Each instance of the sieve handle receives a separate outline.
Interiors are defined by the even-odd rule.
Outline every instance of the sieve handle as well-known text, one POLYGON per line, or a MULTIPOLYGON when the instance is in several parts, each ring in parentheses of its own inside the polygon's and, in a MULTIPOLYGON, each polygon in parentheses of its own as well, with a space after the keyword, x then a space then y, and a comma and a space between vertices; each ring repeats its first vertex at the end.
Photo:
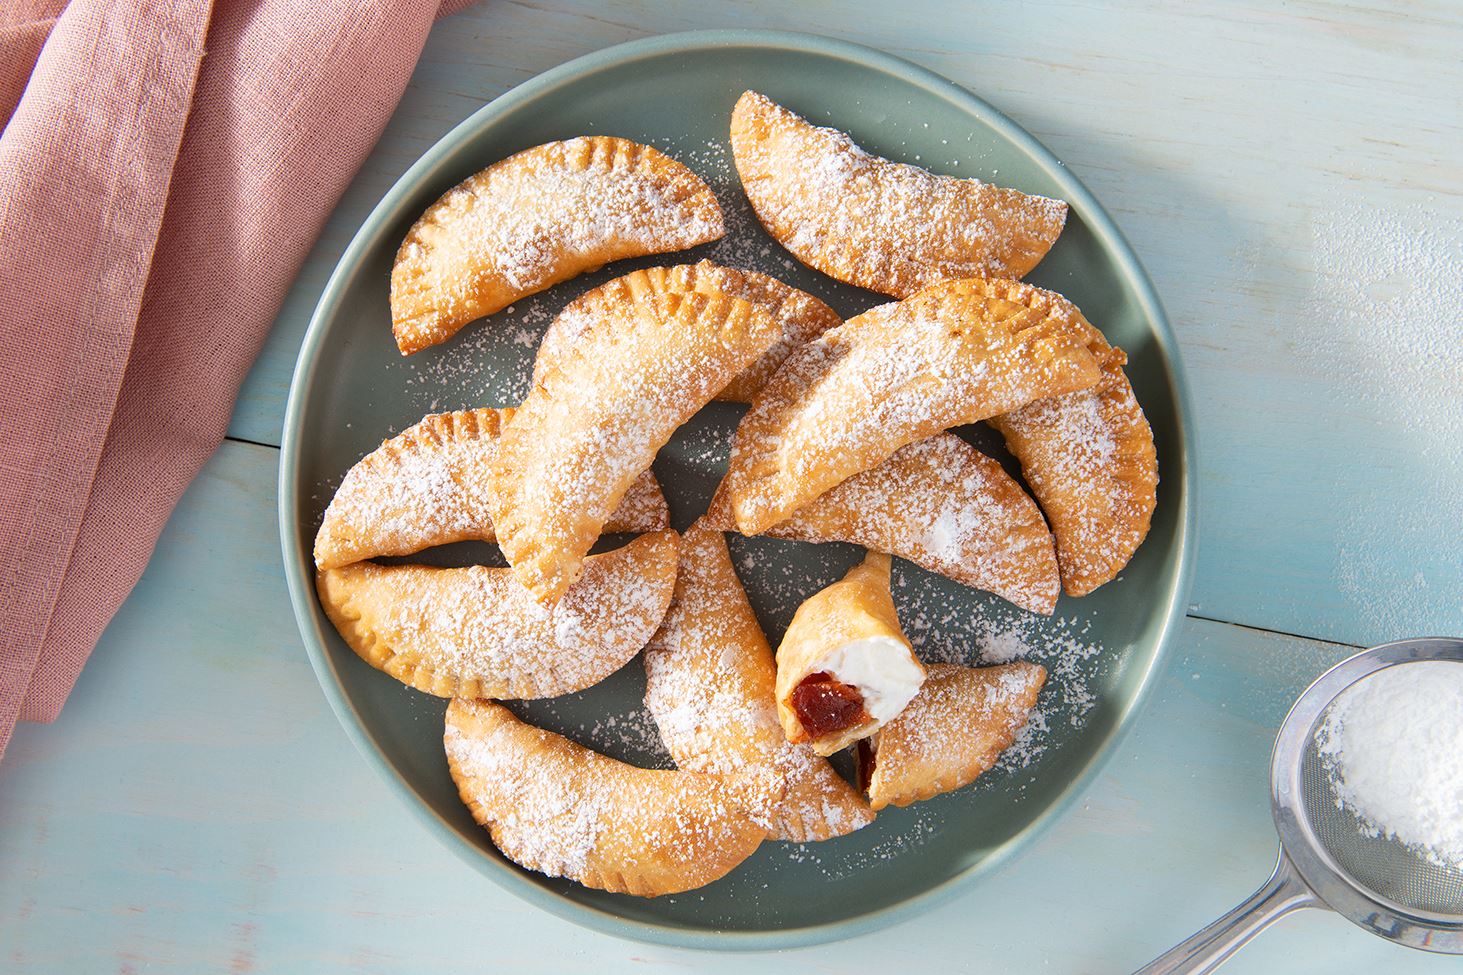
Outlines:
POLYGON ((1320 902, 1299 876, 1288 857, 1281 851, 1275 871, 1269 881, 1244 902, 1222 917, 1155 959, 1135 975, 1206 975, 1216 969, 1254 936, 1279 918, 1302 908, 1320 906, 1320 902))

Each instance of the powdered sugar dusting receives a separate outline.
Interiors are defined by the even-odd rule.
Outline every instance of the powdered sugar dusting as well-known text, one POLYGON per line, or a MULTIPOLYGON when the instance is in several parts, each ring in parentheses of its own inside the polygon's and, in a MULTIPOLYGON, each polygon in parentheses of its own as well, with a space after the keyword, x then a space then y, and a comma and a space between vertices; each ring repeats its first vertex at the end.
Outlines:
POLYGON ((444 744, 456 780, 481 824, 489 826, 500 849, 518 863, 553 876, 565 876, 600 888, 648 896, 700 886, 726 873, 754 850, 763 835, 712 777, 637 768, 588 750, 559 736, 522 723, 493 703, 458 701, 449 707, 444 744))
POLYGON ((909 820, 902 830, 888 834, 872 845, 861 849, 841 849, 833 851, 817 846, 788 846, 785 851, 788 862, 815 868, 827 881, 838 881, 878 867, 880 864, 909 855, 927 845, 944 830, 944 818, 939 813, 923 809, 920 817, 909 820))
POLYGON ((1008 412, 1035 400, 1093 386, 1099 376, 1087 347, 1091 327, 1044 313, 1035 302, 1043 295, 1035 288, 1021 291, 1028 303, 995 298, 981 282, 951 281, 902 302, 877 306, 797 349, 763 391, 737 431, 728 484, 739 526, 757 532, 781 521, 798 508, 854 474, 877 465, 902 446, 963 423, 971 423, 1008 412))
POLYGON ((1091 619, 1075 616, 1038 617, 993 603, 973 604, 943 587, 922 585, 907 571, 896 570, 896 591, 903 590, 904 598, 899 604, 905 632, 924 661, 993 666, 1020 660, 1043 665, 1049 674, 1038 705, 1014 745, 1003 753, 997 768, 1022 768, 1037 760, 1046 749, 1053 718, 1074 732, 1082 730, 1098 699, 1092 688, 1112 662, 1104 655, 1102 646, 1090 637, 1091 619))
MULTIPOLYGON (((729 147, 724 141, 713 140, 678 155, 712 187, 722 208, 726 234, 707 248, 707 257, 714 262, 732 267, 756 268, 776 276, 784 276, 800 272, 806 267, 790 255, 765 232, 741 187, 729 147)), ((819 278, 819 284, 826 287, 829 279, 819 278)))
POLYGON ((448 758, 469 777, 494 783, 494 793, 508 797, 509 802, 499 803, 482 798, 483 807, 505 807, 496 819, 512 838, 508 852, 514 859, 549 876, 583 877, 587 873, 588 861, 604 828, 602 792, 575 788, 581 780, 576 767, 561 754, 553 752, 535 754, 532 761, 523 761, 521 751, 494 737, 471 737, 449 723, 443 739, 448 758))
MULTIPOLYGON (((910 586, 910 599, 900 603, 901 621, 922 659, 935 662, 1001 664, 1019 660, 1042 664, 1048 670, 1049 689, 1055 691, 1073 727, 1079 727, 1096 700, 1087 684, 1097 673, 1089 664, 1097 663, 1102 651, 1101 645, 1089 639, 1091 618, 1076 616, 1037 617, 991 603, 973 605, 942 588, 910 586)), ((912 583, 905 577, 896 581, 896 585, 912 583)))
POLYGON ((1037 264, 1061 232, 1067 212, 1066 203, 966 179, 937 175, 920 168, 870 155, 838 129, 814 126, 761 95, 750 91, 739 101, 733 115, 732 140, 746 193, 773 235, 802 260, 837 279, 901 298, 942 279, 982 276, 1019 278, 1037 264))
POLYGON ((779 332, 767 312, 736 299, 698 294, 659 294, 617 309, 624 321, 608 318, 548 370, 505 430, 491 472, 495 520, 503 551, 525 582, 542 597, 553 597, 565 589, 624 488, 649 465, 673 432, 776 341, 779 332))
MULTIPOLYGON (((1048 678, 1037 704, 1014 744, 1004 751, 991 776, 1033 766, 1050 747, 1058 747, 1080 735, 1099 702, 1098 690, 1111 668, 1121 665, 1123 655, 1106 651, 1092 633, 1091 618, 1078 614, 1041 617, 994 599, 982 599, 959 585, 896 560, 892 575, 892 589, 901 624, 922 662, 984 666, 1023 660, 1045 666, 1048 678)), ((852 545, 826 544, 814 546, 764 537, 746 538, 732 534, 727 537, 740 574, 774 647, 802 599, 842 575, 859 554, 852 545)))
POLYGON ((496 314, 480 326, 466 331, 449 343, 386 364, 390 380, 405 392, 411 406, 418 412, 432 412, 490 404, 517 405, 526 397, 531 387, 533 352, 566 298, 555 292, 523 300, 496 314))
MULTIPOLYGON (((320 568, 336 567, 371 557, 409 555, 430 547, 466 540, 493 541, 495 537, 487 479, 503 412, 488 408, 430 415, 366 456, 348 471, 324 514, 315 545, 315 560, 320 568)), ((668 510, 654 476, 646 471, 632 484, 605 527, 609 531, 651 532, 668 526, 668 510)))
POLYGON ((481 172, 448 191, 411 228, 393 267, 391 296, 394 326, 404 352, 445 340, 466 323, 577 274, 613 260, 688 247, 717 238, 723 231, 721 216, 709 188, 677 162, 647 146, 609 137, 581 137, 528 149, 481 172))
POLYGON ((592 685, 617 670, 645 643, 664 613, 671 596, 676 545, 672 534, 642 536, 623 548, 590 559, 581 580, 552 607, 542 606, 516 581, 511 570, 477 566, 449 569, 418 565, 383 566, 362 562, 325 573, 323 594, 367 645, 382 644, 404 663, 441 678, 478 682, 484 695, 496 697, 539 697, 570 692, 592 685))
POLYGON ((496 411, 482 410, 431 416, 384 444, 350 469, 328 506, 314 547, 318 566, 331 567, 381 555, 404 555, 434 545, 472 538, 490 540, 493 536, 489 505, 483 493, 487 462, 493 454, 499 419, 496 411))
POLYGON ((680 768, 717 775, 773 838, 822 839, 851 832, 872 821, 873 816, 853 792, 809 746, 787 741, 775 707, 776 670, 772 653, 745 598, 720 533, 697 526, 686 532, 676 600, 645 654, 646 703, 680 768))
POLYGON ((1082 595, 1112 579, 1128 562, 1146 536, 1156 501, 1157 461, 1152 432, 1123 371, 1126 355, 1094 337, 1091 348, 1103 374, 1096 387, 1036 401, 992 420, 1022 464, 1023 473, 1052 525, 1065 587, 1072 595, 1082 595))
POLYGON ((1040 667, 1020 662, 977 668, 932 662, 921 691, 905 710, 881 729, 875 740, 875 763, 870 784, 870 797, 881 803, 906 802, 953 790, 987 772, 1024 724, 1045 678, 1040 667))
POLYGON ((999 464, 953 434, 940 434, 901 448, 881 465, 850 477, 769 530, 774 536, 812 541, 843 540, 897 555, 971 586, 996 593, 1026 609, 1050 613, 1058 594, 1059 581, 1052 539, 1040 510, 999 464))
POLYGON ((542 337, 534 368, 535 380, 542 380, 548 369, 606 318, 616 318, 615 306, 656 294, 697 291, 723 294, 759 305, 772 317, 780 332, 778 340, 760 358, 717 394, 719 398, 747 402, 794 348, 823 331, 841 323, 839 317, 821 301, 770 276, 704 261, 697 263, 635 270, 586 293, 567 305, 542 337))
POLYGON ((1327 444, 1328 451, 1399 451, 1406 454, 1406 464, 1362 463, 1351 476, 1337 475, 1338 488, 1325 499, 1333 507, 1335 585, 1361 621, 1373 623, 1376 640, 1406 633, 1456 629, 1460 577, 1456 541, 1463 516, 1463 399, 1459 392, 1463 366, 1463 220, 1446 206, 1416 206, 1385 214, 1354 203, 1316 211, 1309 236, 1316 267, 1309 302, 1297 310, 1306 327, 1292 348, 1309 375, 1324 378, 1328 410, 1335 439, 1327 444))
POLYGON ((536 725, 543 724, 557 729, 567 737, 595 751, 644 768, 671 769, 676 767, 662 740, 661 735, 651 714, 641 705, 637 696, 632 697, 628 706, 588 706, 570 695, 538 701, 517 703, 512 706, 523 720, 536 725), (581 714, 591 711, 591 716, 572 720, 566 713, 581 714))

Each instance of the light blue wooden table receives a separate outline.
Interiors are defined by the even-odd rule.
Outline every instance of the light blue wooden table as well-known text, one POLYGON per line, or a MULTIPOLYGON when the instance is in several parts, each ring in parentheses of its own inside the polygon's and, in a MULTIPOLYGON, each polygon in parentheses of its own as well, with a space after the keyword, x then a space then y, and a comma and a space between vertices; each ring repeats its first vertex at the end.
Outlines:
MULTIPOLYGON (((488 1, 437 26, 400 110, 306 265, 240 400, 229 439, 182 501, 142 582, 105 635, 59 722, 19 728, 0 771, 0 970, 7 973, 194 972, 602 972, 643 970, 809 972, 904 970, 1125 973, 1247 895, 1274 863, 1265 784, 1270 739, 1290 700, 1324 667, 1372 641, 1463 630, 1463 82, 1463 14, 1456 4, 1129 4, 785 3, 568 2, 548 4, 488 1), (644 34, 725 25, 810 30, 882 47, 947 75, 996 104, 1048 144, 1105 201, 1149 268, 1176 326, 1197 404, 1200 550, 1189 621, 1139 727, 1072 813, 988 882, 916 920, 851 942, 782 954, 719 957, 621 942, 584 931, 523 905, 438 847, 357 756, 326 706, 301 649, 285 593, 275 522, 276 449, 288 376, 310 309, 332 265, 370 206, 408 165, 453 124, 510 86, 571 57, 644 34)), ((1392 947, 1327 914, 1288 918, 1230 964, 1231 972, 1457 972, 1459 962, 1392 947)))

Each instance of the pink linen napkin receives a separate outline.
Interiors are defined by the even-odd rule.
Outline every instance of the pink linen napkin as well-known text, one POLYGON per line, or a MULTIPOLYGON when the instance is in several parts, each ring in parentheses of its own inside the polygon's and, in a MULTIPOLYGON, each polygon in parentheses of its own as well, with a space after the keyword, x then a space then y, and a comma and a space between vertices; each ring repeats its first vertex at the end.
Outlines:
POLYGON ((462 0, 20 0, 0 13, 0 396, 0 757, 17 720, 53 721, 103 629, 139 578, 175 502, 225 434, 237 390, 328 214, 376 141, 400 98, 434 18, 468 4, 462 0))

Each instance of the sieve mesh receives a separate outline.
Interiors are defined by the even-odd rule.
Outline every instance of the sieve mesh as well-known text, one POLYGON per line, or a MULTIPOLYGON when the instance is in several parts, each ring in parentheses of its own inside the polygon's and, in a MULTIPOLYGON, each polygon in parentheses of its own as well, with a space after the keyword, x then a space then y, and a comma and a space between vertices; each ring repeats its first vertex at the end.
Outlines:
POLYGON ((1366 835, 1366 827, 1350 810, 1339 807, 1333 779, 1320 755, 1312 733, 1302 758, 1300 781, 1303 809, 1314 836, 1342 874, 1371 895, 1382 897, 1409 912, 1448 924, 1463 921, 1463 871, 1430 862, 1427 856, 1391 838, 1366 835))

